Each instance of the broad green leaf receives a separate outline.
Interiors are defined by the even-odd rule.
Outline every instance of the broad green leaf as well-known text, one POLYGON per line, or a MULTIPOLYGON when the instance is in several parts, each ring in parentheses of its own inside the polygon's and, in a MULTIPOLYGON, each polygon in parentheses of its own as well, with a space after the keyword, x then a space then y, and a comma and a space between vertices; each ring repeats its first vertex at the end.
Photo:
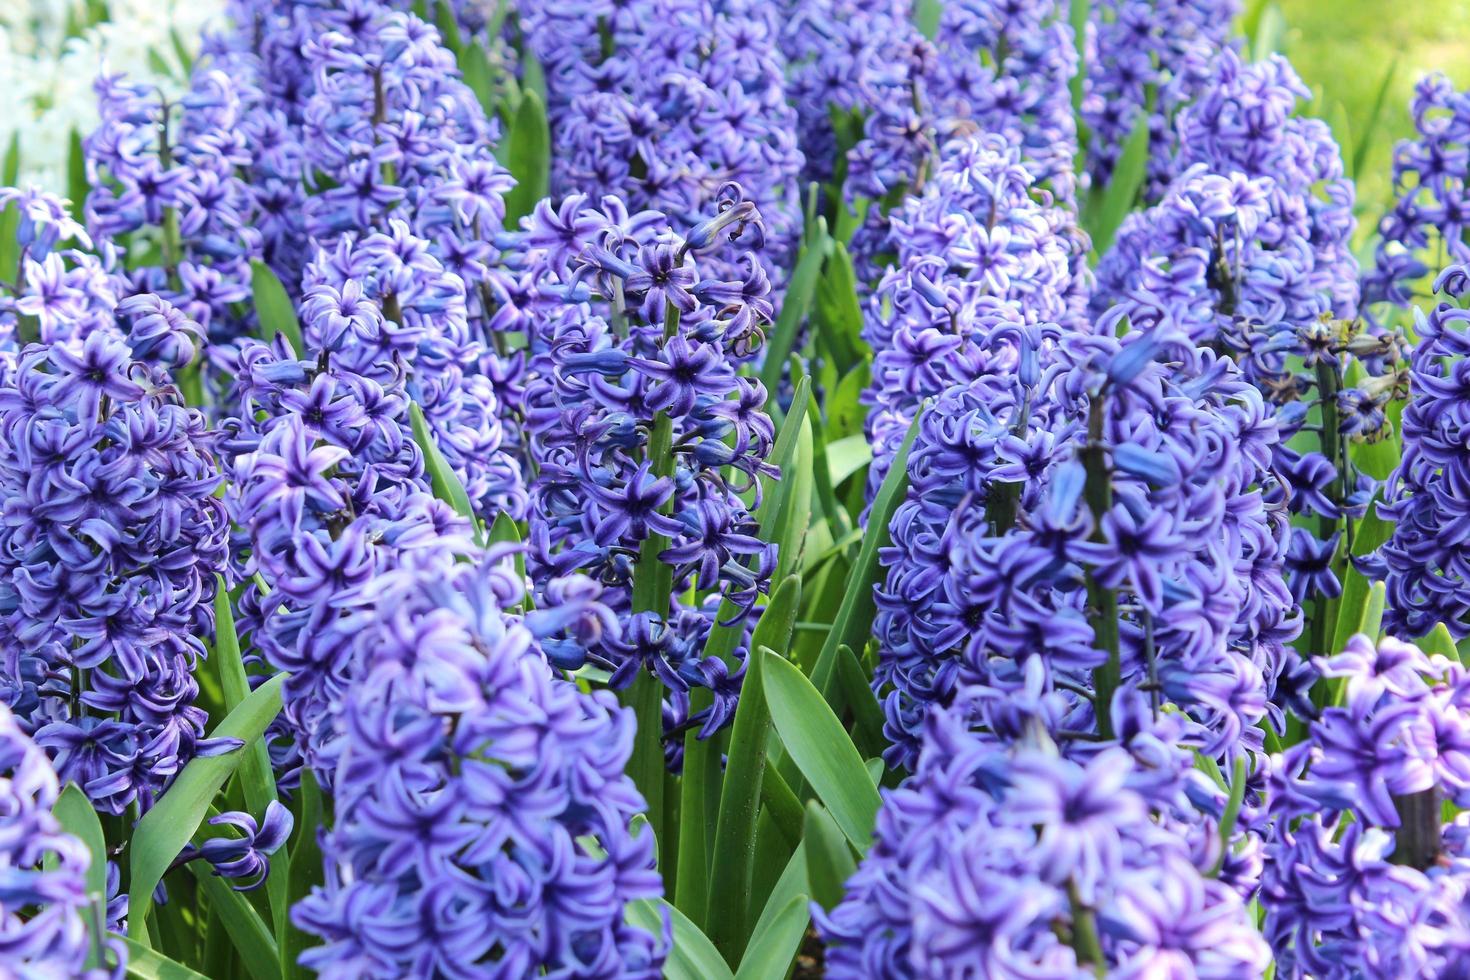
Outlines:
MULTIPOLYGON (((172 862, 197 831, 217 793, 248 754, 240 748, 222 755, 192 758, 163 795, 136 825, 130 846, 131 872, 129 891, 129 935, 138 940, 144 937, 154 889, 172 862)), ((240 739, 246 748, 261 737, 281 708, 281 688, 286 675, 279 673, 257 688, 210 733, 211 738, 240 739)))
POLYGON ((842 377, 835 389, 828 397, 824 406, 826 411, 825 432, 830 441, 829 448, 837 441, 853 435, 863 436, 866 410, 861 403, 862 395, 870 383, 870 363, 865 357, 842 377))
POLYGON ((812 898, 827 912, 841 902, 844 894, 844 884, 857 868, 848 842, 827 809, 811 800, 806 806, 803 839, 806 848, 807 882, 812 898))
MULTIPOLYGON (((489 532, 489 543, 520 544, 523 540, 519 526, 506 512, 502 511, 496 515, 489 532)), ((519 551, 514 558, 514 567, 519 580, 524 581, 526 576, 524 551, 519 551)))
POLYGON ((279 976, 279 952, 264 922, 251 904, 220 877, 214 874, 206 862, 190 862, 188 867, 211 904, 219 909, 221 914, 216 921, 223 925, 239 955, 239 960, 254 980, 276 980, 279 976))
POLYGON ((53 813, 64 831, 78 838, 87 849, 91 858, 86 875, 86 886, 88 895, 106 903, 107 851, 103 831, 95 808, 84 792, 74 783, 68 783, 58 797, 53 807, 53 813))
POLYGON ((831 238, 826 234, 824 220, 819 218, 817 235, 814 241, 803 247, 791 276, 782 306, 773 329, 769 334, 760 379, 767 392, 776 392, 788 356, 793 352, 799 327, 811 308, 817 282, 830 247, 831 238))
POLYGON ((795 666, 768 650, 762 657, 763 684, 772 720, 786 751, 858 852, 865 854, 870 844, 879 802, 878 793, 866 777, 863 760, 839 720, 812 682, 795 666))
POLYGON ((254 307, 262 332, 262 337, 269 343, 278 335, 284 335, 297 358, 305 358, 307 354, 299 321, 294 307, 284 286, 270 267, 260 260, 251 260, 252 295, 254 307))
POLYGON ((1384 582, 1375 582, 1371 587, 1368 600, 1363 615, 1360 631, 1376 642, 1381 637, 1382 623, 1386 601, 1386 586, 1384 582))
POLYGON ((857 279, 852 260, 846 246, 839 240, 834 240, 831 245, 817 289, 814 317, 818 339, 838 373, 847 373, 861 361, 866 347, 861 338, 863 315, 858 293, 857 279))
POLYGON ((734 719, 722 788, 714 847, 712 851, 708 921, 712 940, 731 965, 738 963, 746 941, 747 899, 756 844, 756 827, 761 787, 766 766, 771 719, 762 690, 763 651, 788 647, 799 605, 800 579, 790 575, 776 590, 755 628, 750 646, 752 650, 734 719))
MULTIPOLYGON (((83 915, 96 914, 99 930, 102 919, 101 910, 105 909, 107 901, 107 850, 104 834, 97 812, 84 792, 74 783, 67 783, 53 805, 53 814, 63 830, 77 838, 89 852, 89 862, 85 877, 87 897, 94 906, 83 915)), ((86 962, 90 969, 99 964, 96 936, 94 932, 86 962)), ((46 867, 51 867, 55 859, 53 854, 45 860, 46 867)))
POLYGON ((205 976, 177 962, 166 957, 147 946, 121 935, 111 934, 110 939, 120 941, 126 946, 127 960, 125 971, 126 976, 138 980, 209 980, 205 976))
MULTIPOLYGON (((216 575, 216 592, 214 607, 216 632, 213 659, 222 689, 225 710, 231 711, 249 695, 249 684, 242 657, 229 594, 222 576, 216 575)), ((241 764, 239 775, 240 786, 249 812, 262 820, 269 805, 279 799, 266 740, 260 739, 245 748, 246 757, 241 764)), ((288 910, 288 856, 282 852, 273 858, 265 887, 270 904, 275 935, 284 934, 288 910)))
POLYGON ((492 120, 496 118, 499 107, 494 81, 494 71, 483 48, 477 43, 470 43, 459 56, 458 61, 464 82, 475 95, 487 118, 492 120))
POLYGON ((853 737, 861 752, 870 756, 880 755, 888 746, 883 731, 885 716, 869 682, 870 678, 850 648, 844 644, 837 651, 836 680, 843 702, 853 718, 853 737))
POLYGON ((524 49, 519 52, 521 68, 521 86, 523 91, 535 91, 544 104, 547 99, 548 91, 543 67, 533 53, 524 49))
POLYGON ((912 15, 914 24, 923 36, 932 41, 936 37, 943 8, 943 0, 916 0, 912 15))
MULTIPOLYGON (((768 931, 775 920, 792 898, 807 891, 806 845, 803 841, 795 848, 765 902, 764 907, 752 930, 752 936, 758 936, 768 931)), ((804 811, 798 810, 798 829, 804 821, 804 811)))
POLYGON ((842 438, 827 444, 826 449, 830 480, 834 487, 839 486, 847 479, 868 465, 872 459, 871 445, 865 435, 860 433, 842 438))
POLYGON ((1281 40, 1284 35, 1287 25, 1285 17, 1277 3, 1271 2, 1263 6, 1259 15, 1255 33, 1249 38, 1251 61, 1263 61, 1272 54, 1281 51, 1281 40))
MULTIPOLYGON (((1341 652, 1350 636, 1364 631, 1365 616, 1368 610, 1372 583, 1349 561, 1343 580, 1343 589, 1337 607, 1337 616, 1331 637, 1331 646, 1329 650, 1315 652, 1329 655, 1341 652)), ((1365 554, 1381 546, 1391 533, 1391 525, 1377 516, 1376 500, 1364 518, 1357 524, 1352 551, 1355 555, 1365 554)))
POLYGON ((440 0, 436 5, 436 12, 435 22, 445 46, 457 55, 461 52, 463 45, 461 34, 455 11, 456 5, 448 0, 440 0))
POLYGON ((529 87, 523 94, 513 122, 502 143, 503 163, 518 183, 505 195, 506 227, 514 228, 521 217, 530 214, 538 201, 548 196, 551 146, 543 95, 529 87))
POLYGON ((737 980, 768 980, 785 976, 800 948, 810 918, 809 899, 804 893, 793 896, 775 915, 765 930, 754 934, 736 973, 737 980))
POLYGON ((778 547, 775 579, 779 581, 798 569, 806 535, 810 526, 812 495, 814 477, 813 440, 811 423, 815 413, 803 415, 799 422, 798 452, 783 473, 781 482, 786 485, 783 506, 773 530, 773 538, 778 547))
POLYGON ((1091 237, 1093 250, 1099 257, 1106 253, 1123 221, 1134 206, 1147 174, 1152 93, 1139 113, 1134 127, 1126 141, 1106 186, 1088 209, 1088 220, 1086 229, 1091 237))
POLYGON ((1418 641, 1418 645, 1426 653, 1432 655, 1441 655, 1452 660, 1459 660, 1459 654, 1452 636, 1444 623, 1440 621, 1430 634, 1418 641))
POLYGON ((196 60, 176 27, 171 27, 169 33, 172 48, 181 70, 180 77, 186 79, 190 77, 196 60))
POLYGON ((663 933, 663 914, 669 915, 673 928, 673 947, 664 966, 664 977, 668 980, 733 980, 733 974, 714 946, 699 928, 678 910, 662 899, 640 899, 629 903, 625 909, 628 922, 657 936, 663 933))
POLYGON ((825 696, 829 692, 837 647, 844 643, 855 651, 865 648, 876 610, 873 589, 880 575, 879 550, 889 544, 889 523, 903 498, 908 484, 907 465, 909 452, 917 433, 926 405, 915 417, 892 461, 870 508, 867 528, 856 560, 847 579, 841 603, 813 670, 812 680, 825 696))
POLYGON ((484 533, 463 484, 439 448, 420 406, 415 402, 411 402, 409 408, 411 427, 415 441, 421 450, 434 494, 471 523, 477 541, 483 543, 484 533))

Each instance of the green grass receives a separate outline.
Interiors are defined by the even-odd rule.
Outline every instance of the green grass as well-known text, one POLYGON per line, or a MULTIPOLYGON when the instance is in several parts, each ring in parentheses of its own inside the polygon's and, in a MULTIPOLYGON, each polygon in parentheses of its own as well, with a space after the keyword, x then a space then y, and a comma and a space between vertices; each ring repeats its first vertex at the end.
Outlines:
POLYGON ((1357 179, 1361 236, 1369 233, 1392 200, 1391 172, 1392 150, 1396 141, 1414 134, 1409 104, 1416 81, 1432 71, 1444 72, 1460 89, 1470 85, 1470 0, 1278 0, 1289 26, 1282 47, 1306 83, 1319 96, 1310 111, 1331 123, 1347 157, 1369 119, 1380 84, 1391 63, 1398 57, 1397 71, 1357 179))

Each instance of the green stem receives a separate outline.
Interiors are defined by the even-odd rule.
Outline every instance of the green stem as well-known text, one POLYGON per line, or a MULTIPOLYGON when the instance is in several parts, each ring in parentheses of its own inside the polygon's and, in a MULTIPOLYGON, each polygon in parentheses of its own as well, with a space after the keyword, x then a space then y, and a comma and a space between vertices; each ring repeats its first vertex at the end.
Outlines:
POLYGON ((1098 977, 1104 977, 1106 973, 1106 963, 1101 948, 1094 910, 1083 903, 1075 882, 1068 880, 1067 891, 1072 914, 1072 943, 1079 965, 1091 965, 1098 977))

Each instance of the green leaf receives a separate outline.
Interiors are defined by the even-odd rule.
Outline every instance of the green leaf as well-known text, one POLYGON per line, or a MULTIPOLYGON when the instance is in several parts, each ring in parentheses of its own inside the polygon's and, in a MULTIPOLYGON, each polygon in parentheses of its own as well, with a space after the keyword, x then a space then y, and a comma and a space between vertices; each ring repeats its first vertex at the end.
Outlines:
POLYGON ((126 976, 138 980, 208 980, 210 979, 181 964, 164 956, 145 945, 118 934, 111 934, 110 939, 121 941, 125 945, 127 953, 126 976))
POLYGON ((459 56, 458 61, 464 82, 475 95, 487 118, 492 120, 496 118, 499 108, 498 100, 494 81, 495 75, 484 49, 477 43, 470 43, 459 56))
POLYGON ((80 215, 85 204, 90 190, 90 183, 87 177, 86 158, 82 137, 74 127, 70 132, 67 167, 67 189, 73 215, 80 215))
POLYGON ((1371 587, 1360 627, 1360 631, 1376 642, 1381 637, 1382 623, 1386 601, 1386 584, 1382 582, 1375 582, 1371 587))
MULTIPOLYGON (((13 132, 7 147, 3 160, 0 164, 0 185, 11 187, 15 186, 19 180, 20 160, 20 132, 18 129, 13 132)), ((8 270, 4 270, 7 275, 8 270)))
POLYGON ((169 32, 171 47, 181 69, 180 77, 186 79, 190 77, 194 67, 195 59, 188 46, 175 27, 171 27, 169 32))
POLYGON ((457 56, 463 47, 460 29, 455 13, 455 5, 447 0, 440 0, 436 5, 435 22, 445 46, 457 56))
POLYGON ((757 652, 749 661, 733 724, 721 794, 715 841, 712 853, 708 921, 714 943, 731 965, 738 963, 746 941, 747 901, 756 846, 758 806, 766 763, 771 720, 762 690, 762 651, 788 647, 800 601, 800 579, 794 575, 786 578, 774 593, 753 632, 750 649, 757 652))
POLYGON ((420 406, 415 402, 411 402, 409 408, 410 419, 413 436, 424 457, 425 466, 435 496, 447 503, 459 514, 470 522, 478 542, 484 544, 484 533, 463 484, 439 448, 420 406))
POLYGON ((863 436, 866 411, 860 400, 870 381, 870 362, 865 358, 842 377, 835 389, 828 397, 824 406, 826 411, 825 429, 827 437, 834 442, 853 435, 863 436))
POLYGON ((926 38, 932 41, 936 37, 943 8, 943 0, 916 0, 912 14, 913 22, 921 34, 926 38))
POLYGON ((530 214, 537 202, 548 195, 551 151, 550 134, 542 95, 533 88, 528 88, 523 95, 510 128, 502 144, 503 162, 518 184, 505 195, 506 226, 513 229, 521 217, 530 214))
MULTIPOLYGON (((174 859, 197 831, 217 793, 245 758, 247 753, 239 749, 221 755, 193 758, 135 827, 130 847, 131 873, 129 892, 129 935, 138 940, 147 936, 146 926, 154 889, 174 859)), ((209 737, 239 739, 247 746, 260 739, 280 709, 284 674, 277 674, 255 690, 212 731, 209 737)))
MULTIPOLYGON (((231 711, 249 695, 249 684, 244 666, 229 594, 223 578, 216 574, 216 592, 214 603, 216 631, 213 658, 222 689, 225 710, 231 711)), ((262 819, 269 805, 279 799, 266 741, 261 739, 244 748, 246 756, 240 766, 240 785, 249 812, 262 819)), ((274 857, 265 886, 271 909, 275 936, 284 934, 288 910, 288 856, 282 853, 274 857)))
POLYGON ((872 457, 871 445, 865 435, 857 434, 844 437, 828 443, 826 449, 830 479, 833 486, 839 486, 847 479, 871 463, 872 457))
POLYGON ((271 268, 261 260, 251 260, 252 296, 254 307, 262 332, 262 338, 271 343, 277 335, 284 335, 298 359, 307 356, 300 324, 293 304, 284 286, 271 268))
POLYGON ((1417 644, 1426 654, 1444 656, 1452 660, 1459 660, 1459 654, 1452 636, 1444 623, 1436 623, 1435 629, 1425 637, 1419 640, 1417 644))
POLYGON ((841 241, 833 239, 817 289, 815 315, 818 340, 838 372, 847 373, 862 360, 866 346, 860 337, 863 318, 854 266, 847 248, 841 241))
POLYGON ((67 783, 53 806, 53 813, 63 830, 78 838, 86 848, 91 858, 86 875, 86 887, 88 895, 104 903, 106 899, 107 852, 102 827, 95 808, 84 792, 74 783, 67 783))
POLYGON ((534 91, 540 98, 543 104, 547 101, 548 91, 543 66, 531 51, 524 49, 519 52, 521 68, 521 86, 524 91, 534 91))
MULTIPOLYGON (((68 783, 62 790, 53 806, 53 814, 62 830, 76 837, 88 851, 89 862, 85 878, 87 896, 92 905, 87 914, 96 916, 96 929, 101 930, 102 914, 107 902, 107 851, 104 833, 96 810, 84 792, 74 783, 68 783)), ((97 940, 98 936, 96 931, 85 963, 89 968, 96 967, 100 961, 97 940)), ((49 854, 43 863, 48 867, 54 866, 55 856, 49 854)))
POLYGON ((864 669, 851 649, 844 644, 838 648, 837 656, 836 677, 842 700, 853 717, 852 729, 854 740, 862 753, 871 756, 880 755, 887 747, 888 742, 883 733, 885 715, 870 684, 869 672, 864 669))
POLYGON ((664 977, 668 980, 733 980, 733 974, 714 946, 699 928, 681 912, 662 899, 640 899, 629 903, 625 909, 628 922, 657 936, 663 933, 663 913, 669 914, 673 928, 673 947, 664 966, 664 977))
POLYGON ((1090 202, 1086 227, 1091 239, 1094 252, 1100 256, 1106 253, 1123 221, 1134 206, 1147 175, 1152 94, 1150 94, 1124 146, 1107 184, 1099 196, 1090 202))
POLYGON ((807 880, 812 897, 827 912, 841 902, 844 894, 844 884, 857 868, 849 844, 830 813, 815 801, 809 801, 806 807, 803 840, 806 848, 807 880))
POLYGON ((1281 40, 1284 35, 1287 25, 1285 17, 1278 5, 1272 2, 1262 7, 1254 34, 1250 38, 1250 52, 1252 61, 1263 61, 1272 54, 1281 51, 1281 40))
POLYGON ((767 980, 785 977, 800 948, 807 926, 810 922, 809 899, 804 893, 793 896, 775 915, 765 930, 753 935, 750 945, 736 972, 736 980, 767 980))
POLYGON ((824 698, 797 667, 768 650, 762 660, 764 690, 772 719, 786 751, 859 853, 866 853, 872 837, 879 800, 878 792, 868 780, 861 755, 824 698))
POLYGON ((214 874, 207 863, 190 862, 188 867, 213 907, 221 911, 217 921, 223 925, 239 955, 239 960, 254 980, 276 980, 279 976, 279 952, 263 920, 251 904, 220 877, 214 874))
POLYGON ((880 573, 879 550, 889 544, 889 524, 908 486, 907 463, 909 453, 927 405, 917 413, 896 453, 873 501, 859 554, 849 573, 840 606, 814 667, 812 679, 824 696, 829 693, 837 646, 845 644, 857 652, 865 647, 876 610, 873 589, 880 573))
POLYGON ((818 279, 830 248, 831 239, 826 233, 824 220, 819 217, 817 235, 812 242, 802 248, 789 282, 781 310, 774 327, 768 336, 764 361, 759 378, 767 391, 775 393, 788 358, 793 351, 798 330, 811 307, 818 279))
POLYGON ((781 482, 786 487, 783 504, 772 531, 772 537, 778 547, 775 580, 780 581, 797 569, 810 524, 815 461, 813 455, 812 415, 804 413, 798 421, 799 436, 797 453, 782 472, 781 482))
POLYGON ((1363 174, 1368 154, 1377 139, 1377 131, 1382 119, 1382 113, 1398 68, 1398 56, 1393 56, 1381 80, 1368 113, 1363 122, 1361 132, 1357 133, 1351 158, 1351 175, 1355 177, 1363 174))
MULTIPOLYGON (((520 544, 523 540, 519 526, 506 512, 502 511, 497 513, 489 531, 489 542, 493 544, 501 543, 512 544, 520 544)), ((514 569, 519 580, 524 581, 526 576, 525 565, 525 555, 523 551, 518 551, 513 559, 514 569)))

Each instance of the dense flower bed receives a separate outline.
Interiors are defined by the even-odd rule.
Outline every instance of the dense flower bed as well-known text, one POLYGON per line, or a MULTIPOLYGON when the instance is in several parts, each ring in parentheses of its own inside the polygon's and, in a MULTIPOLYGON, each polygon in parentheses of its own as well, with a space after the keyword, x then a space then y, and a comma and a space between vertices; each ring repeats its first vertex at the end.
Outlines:
POLYGON ((68 94, 17 132, 0 191, 0 976, 419 977, 1443 977, 1470 965, 1470 342, 1467 333, 1470 96, 1433 77, 1417 88, 1415 136, 1395 151, 1393 209, 1364 223, 1340 145, 1286 59, 1230 35, 1233 2, 949 0, 659 0, 542 2, 233 0, 202 34, 203 7, 173 21, 165 54, 104 62, 88 45, 129 29, 130 8, 81 2, 64 25, 23 21, 27 51, 67 37, 68 94))

